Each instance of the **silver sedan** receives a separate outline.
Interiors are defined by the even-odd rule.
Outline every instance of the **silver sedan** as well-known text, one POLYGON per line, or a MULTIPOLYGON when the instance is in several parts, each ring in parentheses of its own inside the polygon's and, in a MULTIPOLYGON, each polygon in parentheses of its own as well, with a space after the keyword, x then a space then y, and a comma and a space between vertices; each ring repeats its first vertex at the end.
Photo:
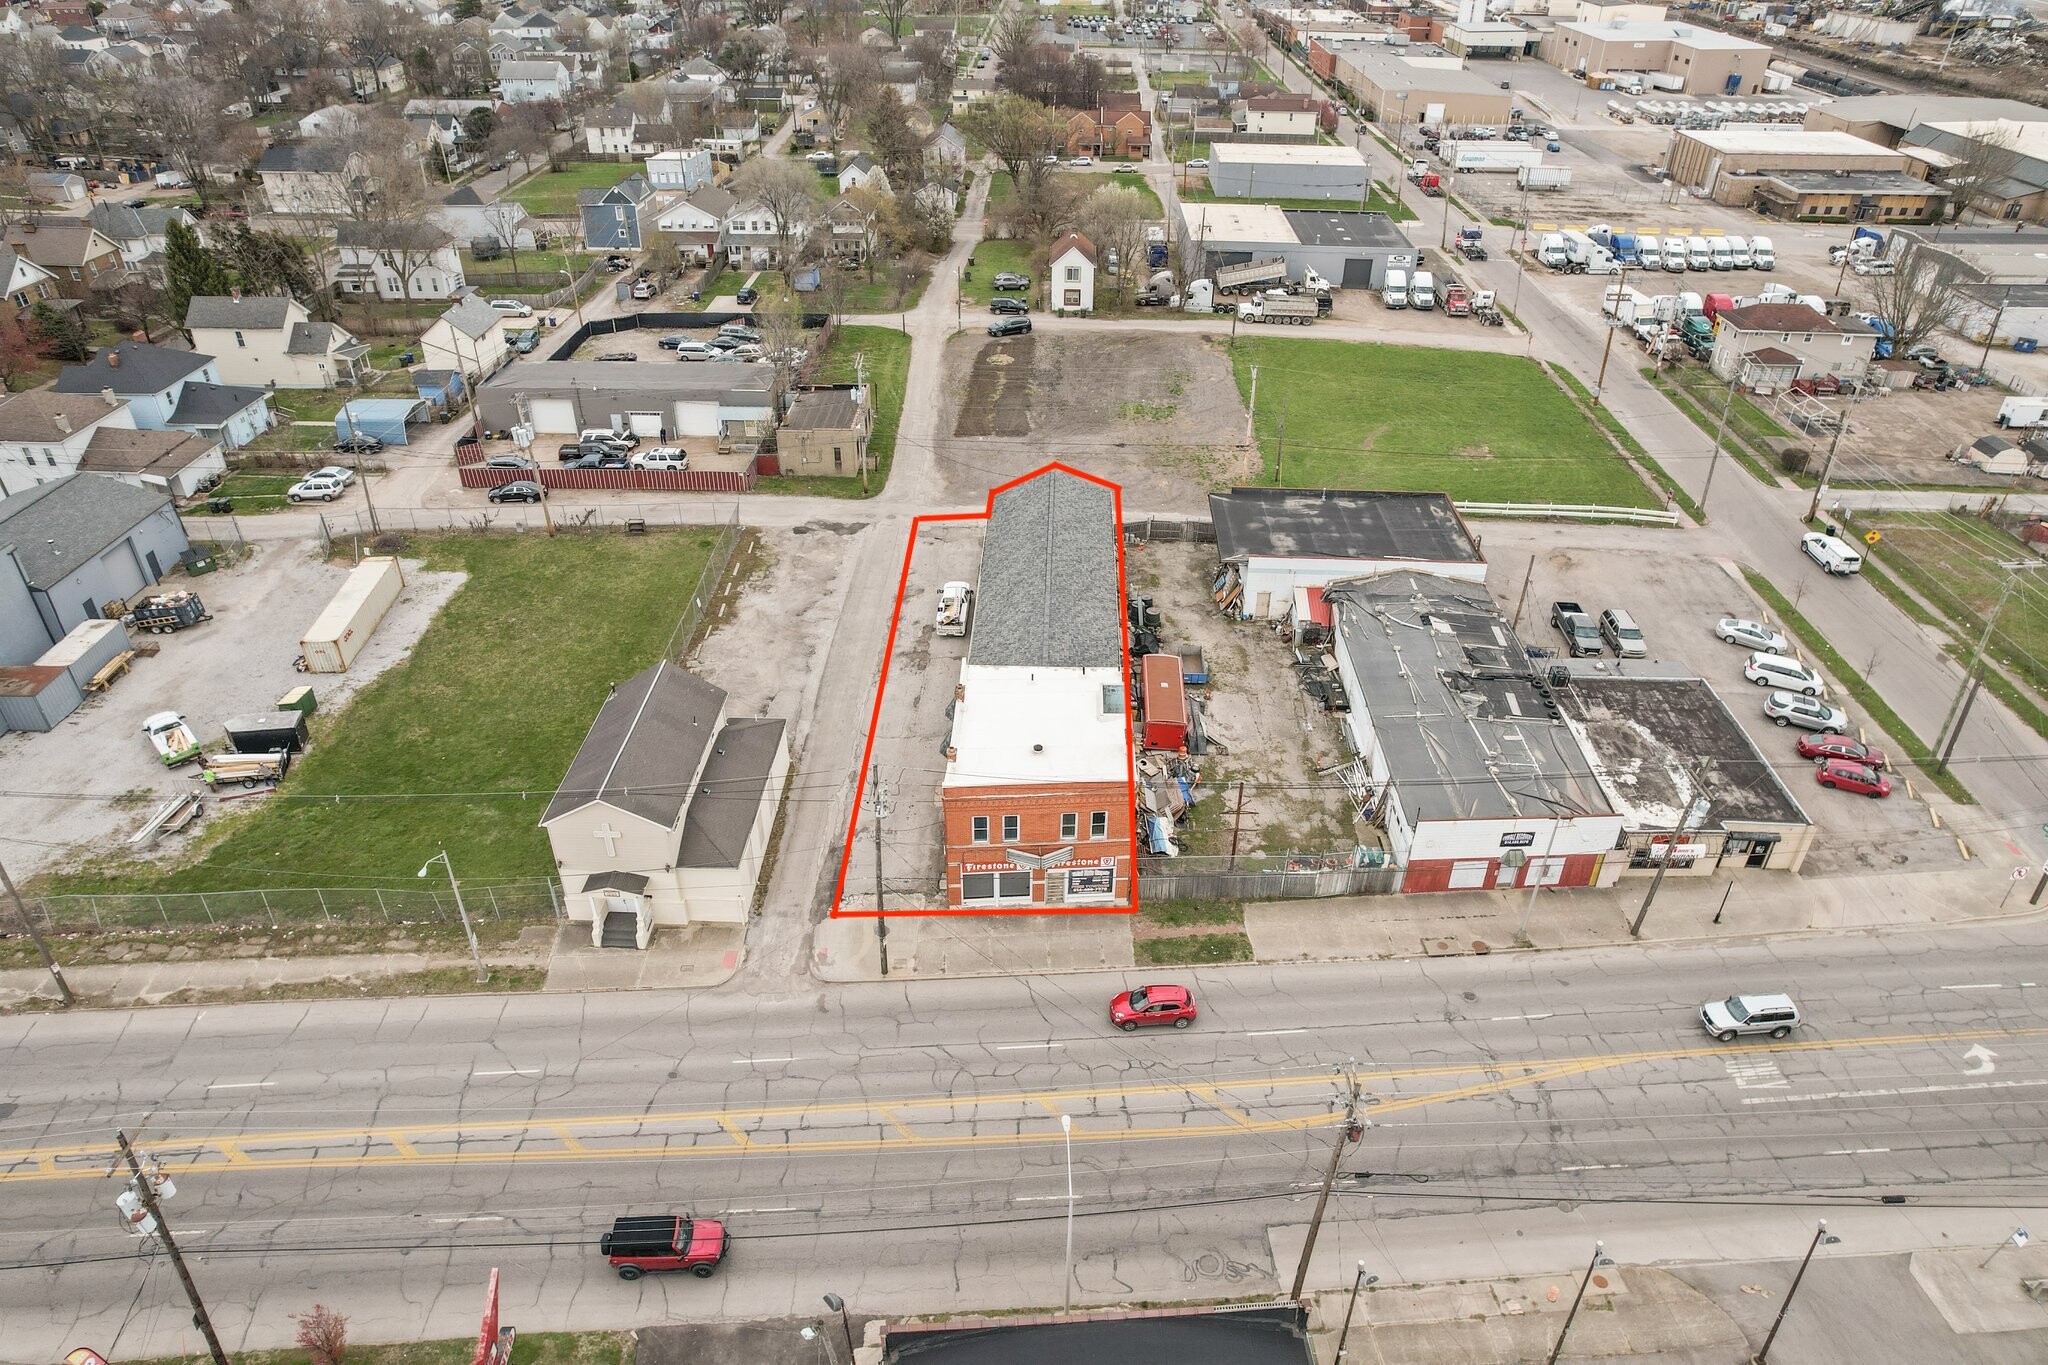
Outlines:
POLYGON ((1748 649, 1782 655, 1789 653, 1790 643, 1784 635, 1759 622, 1741 618, 1724 618, 1717 622, 1715 632, 1722 641, 1743 646, 1748 649))

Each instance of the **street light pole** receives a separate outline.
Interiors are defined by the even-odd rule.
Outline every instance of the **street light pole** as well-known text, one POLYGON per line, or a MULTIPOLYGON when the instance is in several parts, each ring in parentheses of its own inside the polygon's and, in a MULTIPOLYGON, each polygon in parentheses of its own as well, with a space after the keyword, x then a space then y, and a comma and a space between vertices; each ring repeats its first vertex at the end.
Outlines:
POLYGON ((1615 1263, 1603 1254, 1604 1242, 1596 1241, 1592 1258, 1581 1281, 1577 1294, 1547 1361, 1547 1365, 1556 1365, 1576 1315, 1583 1301, 1584 1296, 1596 1269, 1602 1265, 1611 1266, 1615 1263))
POLYGON ((481 960, 479 944, 469 920, 461 896, 458 882, 452 869, 452 865, 445 848, 425 863, 415 876, 423 879, 435 861, 442 862, 447 872, 459 915, 472 955, 476 981, 480 983, 488 981, 488 973, 481 960))
POLYGON ((827 1292, 822 1298, 829 1310, 837 1312, 840 1317, 847 1350, 848 1365, 853 1365, 855 1357, 855 1349, 850 1326, 850 1321, 844 1300, 836 1294, 827 1292))
POLYGON ((1073 1260, 1074 1206, 1075 1201, 1071 1141, 1072 1115, 1063 1113, 1061 1119, 1067 1171, 1065 1272, 1063 1278, 1063 1312, 1071 1312, 1073 1276, 1072 1264, 1073 1260))
POLYGON ((1820 1245, 1839 1244, 1841 1239, 1826 1232, 1827 1224, 1825 1220, 1819 1220, 1814 1238, 1810 1243, 1767 1336, 1759 1351, 1752 1359, 1753 1365, 1765 1365, 1769 1351, 1788 1313, 1792 1303, 1815 1252, 1820 1245))
POLYGON ((1341 1365, 1346 1358, 1346 1344, 1356 1308, 1360 1291, 1365 1286, 1379 1283, 1379 1276, 1367 1274, 1365 1261, 1357 1262, 1357 1270, 1335 1356, 1336 1365, 1341 1365))

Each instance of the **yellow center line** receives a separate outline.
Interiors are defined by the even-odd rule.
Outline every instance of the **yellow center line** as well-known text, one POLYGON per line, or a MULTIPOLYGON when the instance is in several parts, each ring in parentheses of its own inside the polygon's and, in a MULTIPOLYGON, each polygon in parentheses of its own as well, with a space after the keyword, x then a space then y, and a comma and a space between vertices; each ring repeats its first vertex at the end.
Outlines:
POLYGON ((580 1152, 587 1150, 582 1142, 562 1125, 550 1125, 548 1129, 563 1145, 564 1149, 569 1151, 580 1152))
POLYGON ((1213 1086, 1202 1085, 1188 1087, 1188 1093, 1208 1104, 1229 1118, 1240 1127, 1249 1129, 1256 1123, 1247 1112, 1227 1102, 1213 1086))
POLYGON ((880 1112, 894 1131, 907 1141, 914 1144, 924 1144, 927 1140, 905 1125, 903 1121, 890 1109, 884 1108, 880 1112))
MULTIPOLYGON (((736 1121, 728 1117, 721 1117, 719 1121, 720 1126, 733 1140, 733 1145, 739 1148, 750 1148, 755 1145, 754 1140, 737 1126, 736 1121)), ((579 1146, 576 1150, 582 1150, 579 1146)))
POLYGON ((1057 1117, 1066 1112, 1061 1105, 1057 1104, 1050 1098, 1043 1095, 1035 1097, 1037 1103, 1049 1113, 1057 1117))
POLYGON ((242 1166, 255 1164, 254 1160, 245 1153, 238 1142, 222 1140, 207 1144, 219 1151, 225 1159, 224 1164, 231 1166, 242 1166))
POLYGON ((400 1155, 417 1160, 422 1155, 409 1139, 401 1134, 386 1134, 386 1139, 389 1143, 400 1155))

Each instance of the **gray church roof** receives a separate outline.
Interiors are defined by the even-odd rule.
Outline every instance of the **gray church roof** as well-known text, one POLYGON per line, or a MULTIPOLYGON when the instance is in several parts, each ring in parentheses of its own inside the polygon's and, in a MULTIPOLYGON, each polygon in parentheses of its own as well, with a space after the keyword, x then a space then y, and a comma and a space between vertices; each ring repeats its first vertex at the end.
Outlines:
POLYGON ((697 772, 727 694, 722 689, 666 660, 619 684, 601 708, 542 819, 543 825, 599 800, 664 828, 672 828, 691 797, 690 780, 697 772))

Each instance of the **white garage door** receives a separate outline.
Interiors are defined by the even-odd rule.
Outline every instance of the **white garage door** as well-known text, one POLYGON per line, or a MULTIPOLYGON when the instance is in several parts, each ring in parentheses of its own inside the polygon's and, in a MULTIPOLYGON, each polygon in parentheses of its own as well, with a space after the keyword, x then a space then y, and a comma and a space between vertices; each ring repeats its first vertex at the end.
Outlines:
POLYGON ((665 423, 663 413, 657 412, 630 412, 626 414, 629 433, 643 438, 658 439, 662 436, 665 423))
POLYGON ((573 399, 534 399, 531 404, 531 413, 535 432, 552 435, 575 435, 579 430, 573 399))
POLYGON ((680 435, 705 436, 716 436, 720 433, 717 404, 713 402, 679 402, 676 406, 676 419, 675 430, 680 435))

